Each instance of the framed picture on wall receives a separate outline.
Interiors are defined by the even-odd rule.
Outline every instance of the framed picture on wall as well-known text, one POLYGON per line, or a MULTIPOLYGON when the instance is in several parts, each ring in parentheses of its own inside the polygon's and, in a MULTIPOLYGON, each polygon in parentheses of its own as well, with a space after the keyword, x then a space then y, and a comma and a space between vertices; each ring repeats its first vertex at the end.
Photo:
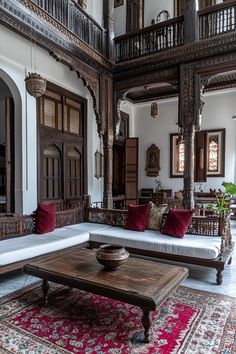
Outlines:
POLYGON ((225 129, 219 129, 217 130, 210 130, 206 131, 207 138, 206 139, 207 149, 206 154, 207 152, 207 176, 210 177, 223 177, 225 174, 225 129))
MULTIPOLYGON (((225 129, 217 129, 213 130, 207 130, 195 133, 197 138, 197 134, 204 133, 206 138, 203 146, 201 150, 203 150, 201 155, 202 157, 202 164, 205 164, 205 158, 206 160, 206 173, 207 177, 223 177, 225 174, 225 129)), ((184 171, 184 152, 185 148, 184 141, 179 139, 177 133, 175 134, 170 134, 170 177, 172 178, 183 177, 184 171)), ((195 159, 195 171, 198 167, 196 157, 195 159)))
POLYGON ((114 0, 114 6, 115 8, 120 6, 124 4, 124 0, 114 0))

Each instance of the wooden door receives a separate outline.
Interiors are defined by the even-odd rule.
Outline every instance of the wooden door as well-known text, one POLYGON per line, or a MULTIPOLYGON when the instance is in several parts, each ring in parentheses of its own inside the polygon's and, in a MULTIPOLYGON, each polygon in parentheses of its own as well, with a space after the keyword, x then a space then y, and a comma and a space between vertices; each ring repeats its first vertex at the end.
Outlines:
POLYGON ((75 145, 66 145, 65 150, 65 198, 67 199, 80 197, 82 195, 83 187, 82 181, 83 169, 82 171, 83 162, 82 155, 81 146, 75 145))
POLYGON ((6 175, 6 213, 10 213, 14 212, 14 103, 12 97, 5 97, 5 143, 6 141, 5 150, 6 175))
POLYGON ((194 157, 195 155, 194 172, 194 181, 197 182, 206 182, 207 174, 207 167, 206 148, 205 150, 206 142, 206 132, 204 131, 200 131, 196 133, 195 138, 195 150, 194 157))
POLYGON ((125 142, 125 193, 126 205, 133 204, 137 204, 138 190, 138 138, 127 138, 125 142))
POLYGON ((142 0, 127 0, 127 7, 126 26, 126 31, 127 33, 131 31, 137 30, 143 28, 144 18, 144 1, 142 0))

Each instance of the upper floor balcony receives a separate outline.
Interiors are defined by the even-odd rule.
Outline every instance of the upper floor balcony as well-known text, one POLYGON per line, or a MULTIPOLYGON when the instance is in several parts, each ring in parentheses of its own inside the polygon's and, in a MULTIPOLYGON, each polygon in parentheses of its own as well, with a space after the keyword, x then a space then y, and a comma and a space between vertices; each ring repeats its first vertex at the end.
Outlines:
MULTIPOLYGON (((0 10, 5 8, 15 16, 18 16, 18 21, 24 21, 28 28, 32 27, 32 31, 28 31, 30 39, 33 32, 38 27, 29 20, 29 16, 35 15, 44 14, 41 18, 48 22, 50 17, 58 24, 56 34, 60 36, 59 30, 67 31, 70 39, 70 44, 74 43, 71 33, 88 45, 79 47, 84 50, 87 48, 93 52, 91 55, 93 59, 102 61, 110 51, 109 34, 109 30, 102 27, 77 4, 75 0, 10 0, 0 4, 0 10), (19 14, 23 7, 28 7, 29 11, 21 16, 19 14)), ((186 34, 185 27, 186 19, 183 15, 119 36, 114 39, 115 55, 114 62, 119 63, 158 53, 177 47, 184 46, 186 34)), ((236 0, 229 2, 225 2, 202 10, 197 13, 197 40, 202 41, 236 31, 236 0)), ((52 37, 53 25, 41 35, 52 37)), ((106 61, 109 67, 113 64, 106 61)), ((42 20, 39 26, 43 26, 42 20)), ((72 48, 68 46, 69 52, 72 48)))
POLYGON ((79 38, 85 42, 96 51, 102 54, 105 54, 105 39, 106 31, 91 17, 73 0, 30 0, 35 4, 42 9, 49 15, 61 23, 64 27, 70 31, 79 38))
MULTIPOLYGON (((116 63, 119 63, 152 54, 176 47, 184 45, 185 43, 184 23, 185 19, 183 15, 148 27, 137 30, 115 38, 116 63)), ((228 33, 232 32, 236 30, 236 2, 232 1, 231 3, 222 3, 205 9, 198 12, 197 16, 198 36, 198 40, 200 41, 228 33)))

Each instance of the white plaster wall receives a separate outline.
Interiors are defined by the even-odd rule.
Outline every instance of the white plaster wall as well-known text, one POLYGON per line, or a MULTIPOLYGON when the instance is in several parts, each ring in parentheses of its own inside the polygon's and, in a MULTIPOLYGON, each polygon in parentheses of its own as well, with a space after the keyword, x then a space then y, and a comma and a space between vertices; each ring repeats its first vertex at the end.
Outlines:
MULTIPOLYGON (((20 155, 16 159, 16 172, 20 174, 16 179, 16 195, 18 201, 22 195, 22 207, 17 204, 17 211, 20 213, 29 213, 33 211, 37 204, 37 162, 36 117, 36 100, 26 93, 24 80, 27 72, 32 71, 31 64, 31 44, 4 27, 0 26, 1 35, 0 38, 0 77, 2 73, 10 76, 19 90, 21 102, 17 102, 16 109, 16 133, 15 137, 16 153, 20 155), (18 146, 21 146, 22 140, 22 148, 20 152, 18 146)), ((78 79, 76 74, 63 65, 57 62, 45 51, 40 48, 33 47, 33 69, 36 67, 37 72, 52 82, 73 92, 83 97, 87 98, 88 102, 88 179, 88 192, 94 201, 93 193, 97 199, 97 193, 94 189, 102 191, 102 181, 95 182, 93 177, 93 165, 94 161, 93 156, 97 147, 98 135, 95 133, 96 129, 95 116, 93 112, 91 96, 87 88, 83 86, 82 81, 78 79)))
POLYGON ((144 26, 146 27, 151 25, 152 18, 153 20, 154 18, 156 23, 157 14, 158 15, 162 10, 166 10, 169 12, 170 16, 170 18, 172 18, 174 14, 174 1, 172 0, 157 0, 159 1, 153 0, 145 0, 144 5, 144 26))
POLYGON ((87 3, 87 7, 85 11, 101 26, 103 26, 103 0, 88 0, 87 3))
MULTIPOLYGON (((133 136, 139 137, 139 188, 155 188, 155 178, 147 177, 145 173, 146 155, 147 148, 152 144, 156 144, 160 149, 160 163, 161 169, 160 174, 160 178, 163 188, 172 188, 173 191, 177 191, 183 188, 183 178, 170 178, 170 133, 177 133, 177 127, 176 123, 178 118, 178 102, 176 98, 168 101, 159 101, 158 104, 160 108, 160 117, 154 120, 150 115, 150 103, 135 105, 133 109, 134 114, 133 118, 135 122, 134 127, 133 136)), ((215 129, 226 128, 226 142, 225 165, 225 177, 221 178, 213 177, 207 177, 207 183, 202 183, 201 186, 206 192, 211 188, 221 188, 221 184, 223 180, 228 181, 236 181, 236 120, 231 119, 236 112, 235 99, 236 101, 236 91, 230 92, 223 92, 205 95, 204 98, 205 104, 202 117, 202 129, 215 129)), ((200 187, 197 183, 196 188, 200 187)))
POLYGON ((127 101, 122 101, 121 104, 120 108, 121 110, 129 115, 129 134, 130 136, 134 136, 135 127, 134 126, 135 122, 134 117, 134 105, 127 101))
POLYGON ((202 120, 202 129, 226 128, 225 153, 225 178, 208 177, 207 181, 206 190, 208 190, 210 185, 211 188, 219 188, 223 180, 232 182, 236 182, 236 120, 233 120, 232 117, 236 112, 236 108, 235 104, 236 98, 236 90, 228 92, 223 91, 213 94, 205 94, 204 99, 205 105, 203 109, 202 120))
MULTIPOLYGON (((153 18, 156 20, 157 15, 163 10, 168 10, 170 14, 170 18, 174 17, 173 16, 174 10, 174 0, 144 0, 144 27, 150 26, 153 18)), ((119 36, 126 33, 126 8, 127 2, 128 1, 124 0, 124 4, 121 6, 115 8, 114 11, 114 18, 115 16, 114 27, 115 37, 119 36)))

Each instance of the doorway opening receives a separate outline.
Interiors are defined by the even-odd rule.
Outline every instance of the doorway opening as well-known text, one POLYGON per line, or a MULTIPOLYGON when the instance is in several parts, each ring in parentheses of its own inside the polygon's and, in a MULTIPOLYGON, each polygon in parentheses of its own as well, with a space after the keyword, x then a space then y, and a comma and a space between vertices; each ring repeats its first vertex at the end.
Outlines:
POLYGON ((0 213, 14 213, 15 209, 14 190, 14 102, 12 94, 8 86, 3 79, 0 78, 0 213))

